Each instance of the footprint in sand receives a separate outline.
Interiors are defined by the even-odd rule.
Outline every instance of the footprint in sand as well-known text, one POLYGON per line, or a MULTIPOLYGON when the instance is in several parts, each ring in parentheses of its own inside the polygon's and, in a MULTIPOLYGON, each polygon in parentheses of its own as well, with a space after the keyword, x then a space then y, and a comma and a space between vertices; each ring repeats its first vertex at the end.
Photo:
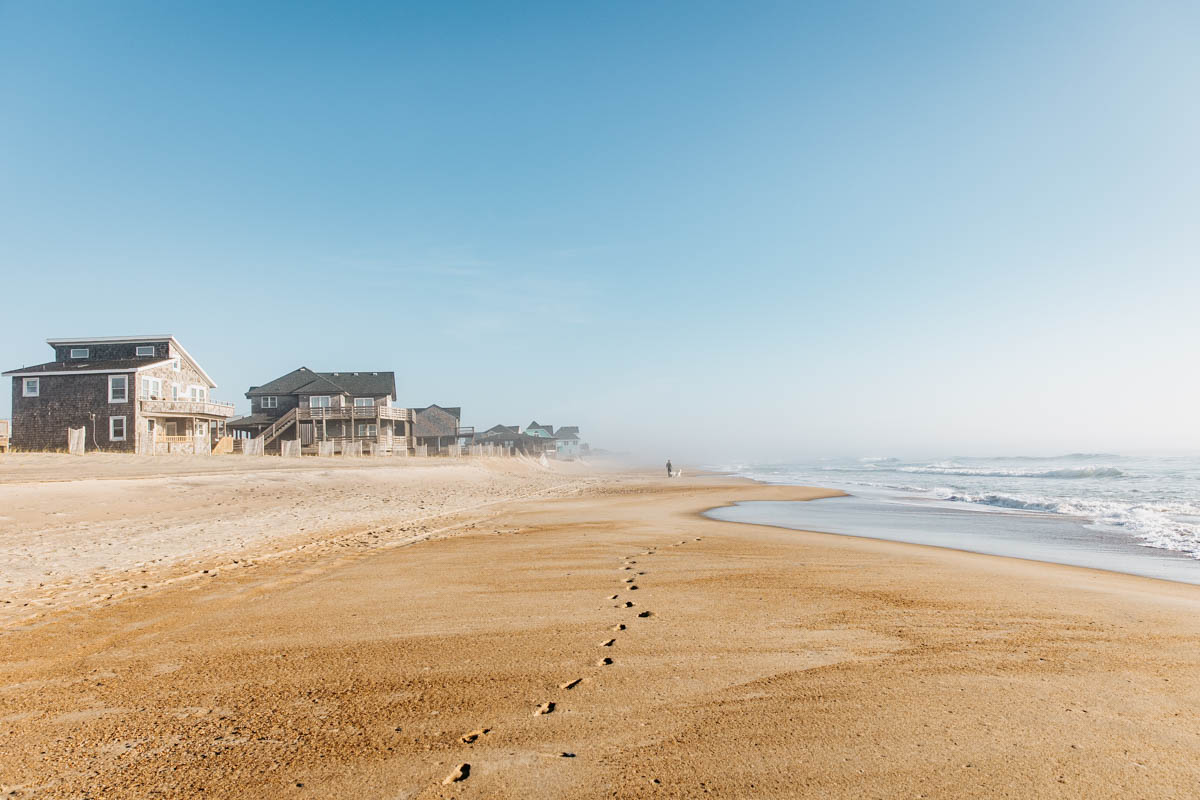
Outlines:
POLYGON ((612 647, 615 643, 615 639, 609 639, 604 641, 599 645, 602 647, 612 647))
POLYGON ((651 613, 650 611, 643 611, 636 615, 640 618, 647 618, 653 615, 651 613))
POLYGON ((533 714, 534 716, 550 714, 555 710, 556 704, 551 701, 547 701, 537 708, 533 714))
POLYGON ((491 729, 487 728, 481 728, 465 734, 459 738, 461 742, 469 744, 474 742, 484 735, 490 732, 491 729))
POLYGON ((470 763, 462 763, 456 767, 456 769, 441 782, 446 785, 465 780, 469 777, 470 767, 470 763))
POLYGON ((629 578, 622 579, 624 583, 632 583, 634 579, 633 577, 629 577, 629 578))
POLYGON ((608 597, 608 599, 613 600, 614 600, 618 599, 619 595, 614 594, 614 595, 608 597))
POLYGON ((630 566, 626 566, 622 567, 622 570, 630 570, 634 569, 630 566))
POLYGON ((634 606, 634 603, 631 601, 626 601, 623 605, 622 607, 626 608, 630 608, 634 606))
POLYGON ((638 590, 639 587, 636 585, 631 585, 626 588, 629 590, 638 590))
POLYGON ((607 666, 613 664, 613 659, 607 657, 598 661, 596 665, 599 666, 607 666))
POLYGON ((572 680, 565 683, 559 684, 559 688, 563 690, 569 690, 574 688, 582 682, 582 678, 577 678, 572 680))
POLYGON ((617 631, 622 631, 626 629, 626 624, 620 623, 616 625, 610 630, 617 631))

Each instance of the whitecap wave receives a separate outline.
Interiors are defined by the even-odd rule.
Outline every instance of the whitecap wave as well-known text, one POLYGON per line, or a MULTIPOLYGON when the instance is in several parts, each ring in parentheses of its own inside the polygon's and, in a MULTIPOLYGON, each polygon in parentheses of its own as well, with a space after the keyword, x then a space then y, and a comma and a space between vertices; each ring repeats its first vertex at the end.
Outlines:
POLYGON ((1124 477, 1126 473, 1114 466, 1092 466, 1039 470, 1028 470, 993 468, 976 468, 955 464, 932 464, 934 465, 898 467, 896 471, 914 474, 942 475, 972 477, 1039 478, 1075 479, 1092 478, 1115 478, 1124 477))
POLYGON ((948 488, 940 488, 930 492, 937 499, 952 502, 960 502, 1006 509, 1062 515, 1085 519, 1096 526, 1123 531, 1133 536, 1146 546, 1186 553, 1200 560, 1200 525, 1180 517, 1200 518, 1200 505, 1183 502, 1143 504, 1107 499, 1061 498, 993 492, 974 493, 958 491, 948 488))

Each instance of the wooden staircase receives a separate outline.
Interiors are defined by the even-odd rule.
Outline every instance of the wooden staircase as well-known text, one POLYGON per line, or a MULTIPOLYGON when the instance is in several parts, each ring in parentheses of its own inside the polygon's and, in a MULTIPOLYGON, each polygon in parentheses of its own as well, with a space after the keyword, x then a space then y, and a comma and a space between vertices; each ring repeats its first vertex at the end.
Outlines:
POLYGON ((262 441, 264 448, 269 445, 283 433, 283 431, 296 422, 297 416, 297 409, 293 408, 277 420, 255 439, 262 441))

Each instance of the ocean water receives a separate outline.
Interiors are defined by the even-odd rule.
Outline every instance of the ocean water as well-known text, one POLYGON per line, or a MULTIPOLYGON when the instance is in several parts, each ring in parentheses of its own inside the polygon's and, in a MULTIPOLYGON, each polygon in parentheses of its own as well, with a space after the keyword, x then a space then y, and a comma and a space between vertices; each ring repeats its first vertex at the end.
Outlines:
POLYGON ((714 468, 768 483, 821 486, 840 489, 854 496, 810 503, 747 503, 710 513, 717 518, 901 540, 1200 583, 1200 457, 1137 457, 1103 453, 1077 453, 1053 457, 958 457, 942 459, 910 460, 881 456, 796 463, 720 465, 714 468))

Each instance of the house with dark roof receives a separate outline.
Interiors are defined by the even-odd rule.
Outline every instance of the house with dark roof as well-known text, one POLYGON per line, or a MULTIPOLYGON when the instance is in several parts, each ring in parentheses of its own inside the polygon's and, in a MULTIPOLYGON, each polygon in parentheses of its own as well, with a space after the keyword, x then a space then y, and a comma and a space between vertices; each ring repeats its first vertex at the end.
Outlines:
POLYGON ((553 439, 553 426, 540 424, 533 420, 525 429, 524 434, 540 438, 553 439))
POLYGON ((413 409, 415 443, 417 447, 426 447, 429 454, 441 453, 452 446, 470 442, 474 437, 474 428, 461 426, 461 407, 443 407, 435 404, 422 408, 413 409))
POLYGON ((253 386, 244 394, 251 402, 251 414, 229 421, 229 428, 248 438, 262 439, 265 450, 279 450, 281 440, 299 440, 303 451, 318 452, 320 443, 331 442, 336 446, 360 442, 387 452, 412 448, 413 416, 410 410, 391 406, 397 392, 394 372, 366 371, 317 372, 305 367, 300 367, 260 386, 253 386))
POLYGON ((521 453, 532 455, 540 454, 544 448, 544 444, 542 440, 536 437, 528 436, 520 432, 519 426, 496 425, 480 433, 476 433, 471 444, 484 446, 493 445, 508 454, 521 453))
POLYGON ((69 428, 84 428, 85 449, 152 454, 170 452, 209 453, 213 439, 223 434, 226 420, 234 414, 233 404, 214 402, 209 395, 216 384, 172 335, 89 337, 47 339, 55 354, 53 361, 4 372, 13 379, 12 404, 12 448, 24 450, 67 450, 69 428))
POLYGON ((524 434, 539 440, 543 440, 544 452, 566 459, 572 459, 579 456, 581 449, 578 426, 563 426, 556 431, 552 425, 539 423, 533 420, 524 430, 524 434))
POLYGON ((556 455, 560 458, 569 460, 579 457, 581 448, 578 426, 562 426, 554 434, 554 438, 556 455))

